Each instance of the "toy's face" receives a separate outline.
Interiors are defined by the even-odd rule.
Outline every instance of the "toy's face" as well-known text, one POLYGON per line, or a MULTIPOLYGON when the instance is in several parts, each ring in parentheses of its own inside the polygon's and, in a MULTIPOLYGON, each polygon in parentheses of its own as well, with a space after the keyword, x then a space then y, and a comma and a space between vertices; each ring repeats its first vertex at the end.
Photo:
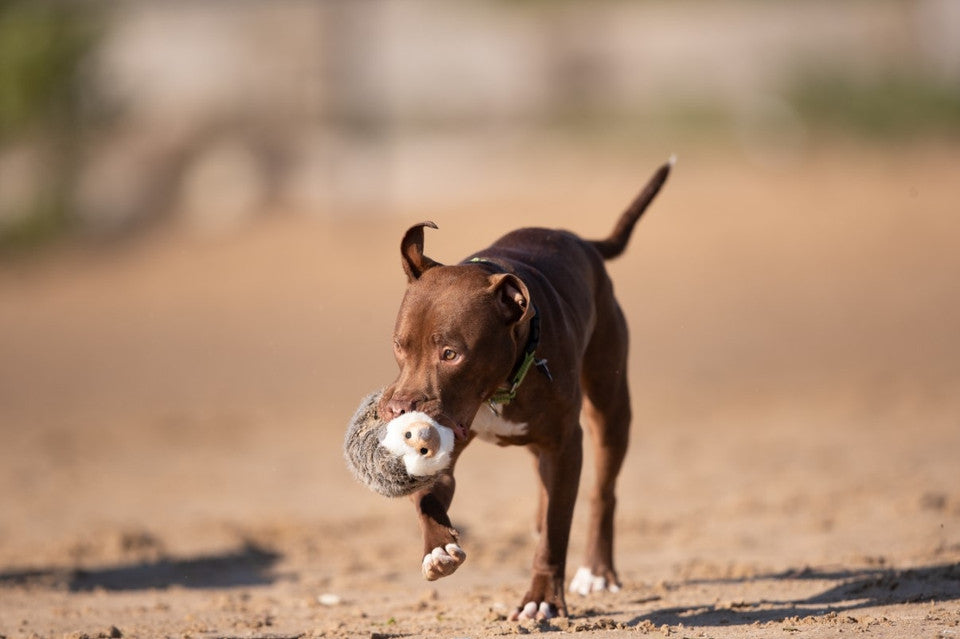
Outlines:
POLYGON ((385 434, 380 444, 392 453, 401 458, 408 473, 414 476, 430 476, 445 469, 450 463, 454 445, 454 434, 452 430, 437 423, 424 413, 414 412, 402 415, 390 421, 385 428, 385 434))
POLYGON ((400 405, 422 412, 456 432, 465 433, 482 403, 506 378, 513 365, 516 349, 515 335, 511 328, 516 318, 504 310, 502 285, 477 268, 468 266, 445 266, 428 269, 419 278, 410 282, 399 311, 394 334, 394 351, 400 371, 396 381, 385 390, 380 406, 382 415, 398 414, 400 405))

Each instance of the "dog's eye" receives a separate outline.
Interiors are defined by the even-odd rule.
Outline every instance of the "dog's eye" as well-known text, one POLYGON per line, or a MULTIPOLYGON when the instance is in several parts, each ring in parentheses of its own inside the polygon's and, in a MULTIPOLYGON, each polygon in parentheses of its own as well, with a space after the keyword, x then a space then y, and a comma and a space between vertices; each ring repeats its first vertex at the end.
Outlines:
POLYGON ((446 348, 441 352, 441 358, 445 361, 453 361, 458 357, 458 353, 452 349, 446 348))

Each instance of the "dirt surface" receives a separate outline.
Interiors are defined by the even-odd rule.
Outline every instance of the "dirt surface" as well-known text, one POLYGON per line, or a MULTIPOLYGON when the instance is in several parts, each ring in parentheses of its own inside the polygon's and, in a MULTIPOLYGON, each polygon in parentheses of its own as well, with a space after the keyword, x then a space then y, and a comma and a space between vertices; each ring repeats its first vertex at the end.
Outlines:
MULTIPOLYGON (((68 246, 0 263, 0 635, 7 637, 476 637, 563 631, 591 638, 635 633, 676 637, 960 637, 960 227, 956 148, 820 150, 795 163, 766 169, 730 153, 687 153, 612 273, 632 331, 633 442, 620 483, 618 566, 625 587, 619 594, 568 599, 572 618, 541 623, 504 621, 524 591, 533 548, 534 475, 527 452, 477 443, 463 456, 452 514, 469 558, 455 576, 429 584, 419 577, 419 531, 409 503, 374 496, 352 480, 341 459, 341 433, 361 396, 392 379, 390 332, 404 284, 396 248, 408 223, 433 218, 441 228, 427 235, 427 254, 452 262, 519 224, 559 226, 602 236, 660 158, 576 153, 569 148, 536 155, 490 153, 467 178, 472 194, 423 188, 423 198, 401 196, 380 216, 311 218, 280 211, 223 236, 198 236, 174 224, 120 244, 68 246)), ((567 575, 580 564, 585 508, 578 507, 567 575)))

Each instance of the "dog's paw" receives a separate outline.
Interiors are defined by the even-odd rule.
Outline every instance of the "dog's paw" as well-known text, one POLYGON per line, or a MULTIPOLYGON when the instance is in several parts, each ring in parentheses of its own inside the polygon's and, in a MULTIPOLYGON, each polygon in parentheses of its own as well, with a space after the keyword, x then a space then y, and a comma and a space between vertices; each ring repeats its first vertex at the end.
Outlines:
POLYGON ((450 543, 443 547, 436 547, 429 553, 424 556, 421 567, 423 576, 426 580, 431 581, 450 575, 463 563, 466 558, 466 554, 458 544, 450 543))
POLYGON ((564 598, 563 583, 563 576, 549 573, 534 573, 530 588, 524 596, 519 606, 509 616, 510 621, 525 620, 537 620, 550 619, 556 617, 567 617, 567 608, 564 598))
POLYGON ((583 566, 578 569, 571 581, 569 587, 570 592, 585 596, 592 593, 605 592, 610 592, 615 593, 620 591, 621 586, 615 574, 611 571, 603 571, 607 574, 594 574, 589 567, 583 566))
POLYGON ((509 617, 509 621, 528 620, 540 620, 549 619, 559 616, 556 607, 545 601, 539 602, 533 601, 529 601, 521 608, 516 609, 509 617))

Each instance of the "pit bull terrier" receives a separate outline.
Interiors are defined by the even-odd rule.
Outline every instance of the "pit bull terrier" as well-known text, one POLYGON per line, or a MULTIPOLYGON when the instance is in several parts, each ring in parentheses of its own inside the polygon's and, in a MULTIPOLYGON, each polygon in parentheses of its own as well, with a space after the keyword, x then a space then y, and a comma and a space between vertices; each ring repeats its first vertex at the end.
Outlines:
POLYGON ((591 242, 566 231, 531 228, 515 230, 457 265, 442 265, 424 255, 424 227, 437 228, 431 221, 410 227, 401 241, 402 266, 409 282, 397 316, 393 342, 400 375, 383 393, 377 410, 388 420, 413 411, 425 414, 456 433, 453 460, 431 486, 412 495, 421 524, 423 543, 422 573, 428 581, 451 575, 467 558, 447 514, 456 487, 453 472, 458 455, 477 437, 503 445, 522 445, 535 454, 539 476, 538 543, 534 557, 531 584, 510 619, 567 616, 564 589, 567 547, 582 463, 581 414, 595 444, 596 484, 593 488, 585 557, 569 588, 579 594, 620 590, 613 558, 615 483, 627 449, 631 411, 627 375, 628 329, 603 262, 623 253, 634 226, 668 177, 673 159, 658 170, 620 218, 609 238, 591 242))

